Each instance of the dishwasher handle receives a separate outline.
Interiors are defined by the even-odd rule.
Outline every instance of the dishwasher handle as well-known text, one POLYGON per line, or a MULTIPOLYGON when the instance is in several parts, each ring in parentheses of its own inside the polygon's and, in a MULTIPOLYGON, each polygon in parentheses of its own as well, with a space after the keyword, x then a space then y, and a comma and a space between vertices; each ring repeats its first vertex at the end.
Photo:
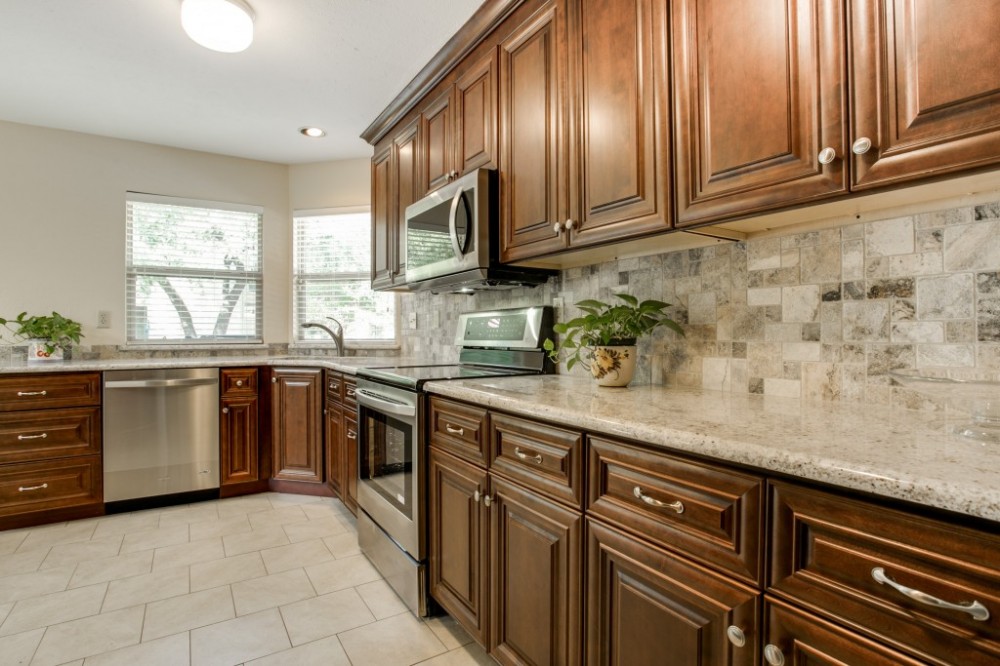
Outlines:
POLYGON ((104 383, 104 388, 173 388, 218 385, 218 378, 191 378, 189 379, 160 379, 138 380, 111 380, 104 383))

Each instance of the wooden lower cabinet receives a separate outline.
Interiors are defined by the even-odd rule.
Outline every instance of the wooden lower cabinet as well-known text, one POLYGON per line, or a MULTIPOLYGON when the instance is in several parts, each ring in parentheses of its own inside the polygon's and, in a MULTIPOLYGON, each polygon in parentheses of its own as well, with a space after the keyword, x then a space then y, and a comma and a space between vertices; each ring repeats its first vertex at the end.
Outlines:
POLYGON ((759 594, 757 590, 730 580, 684 559, 646 544, 613 528, 587 518, 587 616, 586 661, 587 665, 660 666, 668 663, 680 666, 758 665, 759 594), (727 635, 737 630, 744 636, 744 644, 737 647, 727 635))
POLYGON ((259 435, 259 400, 256 396, 248 397, 222 398, 222 417, 220 421, 221 457, 221 485, 227 485, 259 481, 258 457, 259 435))
POLYGON ((884 666, 916 666, 927 663, 907 656, 787 604, 768 598, 766 602, 766 621, 764 655, 767 664, 782 663, 798 666, 841 666, 845 665, 884 666))
POLYGON ((344 474, 342 484, 342 501, 349 510, 356 515, 358 508, 358 449, 358 426, 356 412, 350 411, 345 407, 343 422, 343 429, 342 466, 344 474))
POLYGON ((328 399, 324 410, 325 422, 324 441, 325 439, 326 473, 327 482, 331 490, 336 496, 341 497, 343 492, 344 470, 344 430, 343 425, 344 411, 340 404, 328 399))
POLYGON ((275 368, 272 372, 271 384, 272 434, 274 478, 278 480, 318 483, 324 482, 321 410, 323 391, 321 369, 307 368, 275 368))
POLYGON ((479 499, 486 494, 488 478, 485 470, 432 447, 430 451, 428 471, 429 574, 430 592, 445 610, 461 624, 478 643, 485 646, 488 641, 488 611, 489 587, 488 562, 489 528, 488 510, 479 499))
POLYGON ((491 606, 490 654, 502 664, 579 664, 582 639, 582 514, 564 507, 532 491, 490 474, 491 512, 490 572, 492 585, 491 606))

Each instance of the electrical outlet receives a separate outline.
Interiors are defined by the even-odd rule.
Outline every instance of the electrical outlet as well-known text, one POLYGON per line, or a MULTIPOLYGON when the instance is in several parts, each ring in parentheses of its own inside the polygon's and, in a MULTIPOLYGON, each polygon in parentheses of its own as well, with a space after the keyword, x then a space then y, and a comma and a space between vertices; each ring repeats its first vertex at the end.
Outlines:
POLYGON ((561 310, 564 306, 564 300, 561 296, 557 296, 552 299, 552 307, 556 310, 561 310))
POLYGON ((98 312, 97 323, 97 328, 104 329, 111 328, 111 312, 103 310, 98 312))
POLYGON ((408 324, 410 329, 417 329, 417 313, 413 312, 408 314, 408 324))

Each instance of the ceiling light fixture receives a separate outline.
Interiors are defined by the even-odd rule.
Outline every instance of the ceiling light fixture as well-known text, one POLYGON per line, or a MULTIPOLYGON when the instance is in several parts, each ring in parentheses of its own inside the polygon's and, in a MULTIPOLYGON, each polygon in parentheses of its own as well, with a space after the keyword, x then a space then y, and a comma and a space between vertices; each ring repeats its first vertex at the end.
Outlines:
POLYGON ((181 22, 184 30, 193 41, 206 48, 225 53, 235 53, 247 49, 253 41, 254 23, 254 12, 244 0, 182 0, 181 9, 181 22))
POLYGON ((305 136, 312 138, 319 138, 323 137, 327 134, 323 129, 316 127, 307 127, 299 128, 299 132, 305 136))

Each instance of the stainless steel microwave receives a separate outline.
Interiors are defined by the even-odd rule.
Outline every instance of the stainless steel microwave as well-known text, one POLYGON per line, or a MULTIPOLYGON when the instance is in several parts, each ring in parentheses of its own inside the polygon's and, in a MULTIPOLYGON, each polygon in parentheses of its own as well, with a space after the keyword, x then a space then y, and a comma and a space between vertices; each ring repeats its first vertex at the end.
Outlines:
POLYGON ((495 170, 479 169, 460 178, 407 207, 405 216, 406 234, 406 281, 411 290, 430 289, 436 291, 471 291, 482 289, 533 286, 544 283, 553 271, 502 265, 499 260, 498 176, 495 170))

